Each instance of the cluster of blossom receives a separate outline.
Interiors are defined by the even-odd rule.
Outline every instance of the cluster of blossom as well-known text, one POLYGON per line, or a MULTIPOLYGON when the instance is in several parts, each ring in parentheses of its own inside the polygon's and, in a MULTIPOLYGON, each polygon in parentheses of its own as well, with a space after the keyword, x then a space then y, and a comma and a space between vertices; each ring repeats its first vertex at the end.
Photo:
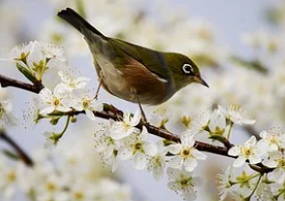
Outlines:
POLYGON ((118 165, 118 161, 127 160, 133 160, 135 169, 146 170, 151 172, 156 179, 161 178, 164 172, 166 167, 168 167, 169 183, 169 187, 183 196, 187 200, 195 199, 196 191, 196 180, 192 173, 197 164, 197 160, 202 160, 206 159, 206 156, 194 147, 194 136, 191 134, 184 134, 181 143, 175 143, 159 141, 156 143, 149 139, 149 134, 144 127, 141 132, 136 126, 140 120, 140 113, 136 113, 133 117, 130 113, 125 113, 123 121, 115 122, 111 121, 106 124, 101 124, 101 128, 96 131, 95 135, 96 147, 95 145, 96 150, 100 155, 104 162, 112 166, 112 170, 115 171, 118 165))
MULTIPOLYGON (((97 162, 95 156, 93 160, 84 160, 87 154, 94 156, 94 152, 90 146, 86 146, 86 142, 81 141, 79 147, 71 150, 69 144, 59 150, 46 152, 46 150, 38 150, 34 158, 35 165, 31 168, 26 166, 20 161, 13 162, 9 160, 2 154, 0 156, 0 174, 1 178, 0 185, 0 198, 4 200, 14 200, 16 195, 19 195, 19 190, 24 194, 26 198, 30 200, 45 201, 55 200, 60 201, 68 201, 72 200, 81 201, 91 201, 89 200, 100 201, 106 200, 111 201, 131 201, 132 197, 129 186, 119 183, 107 174, 97 162)), ((76 146, 73 141, 72 146, 76 146)))
POLYGON ((57 74, 61 77, 61 82, 55 86, 56 87, 52 90, 45 88, 40 91, 39 96, 43 103, 43 107, 39 113, 43 116, 58 112, 83 111, 85 112, 87 116, 92 120, 94 120, 94 116, 93 111, 101 111, 103 106, 102 104, 98 103, 95 97, 95 93, 92 97, 85 89, 85 88, 89 79, 84 77, 75 77, 61 71, 57 74))
POLYGON ((88 81, 88 79, 84 77, 75 77, 61 71, 57 74, 61 77, 61 82, 55 86, 56 87, 52 90, 45 88, 40 91, 39 96, 42 104, 38 114, 37 119, 38 120, 45 118, 50 119, 50 121, 53 125, 57 124, 58 120, 63 117, 67 115, 66 125, 63 130, 63 131, 59 133, 55 132, 46 132, 45 135, 49 139, 51 143, 56 144, 66 131, 70 122, 75 122, 75 116, 67 113, 78 112, 84 112, 89 119, 95 120, 94 111, 103 111, 103 104, 98 102, 95 95, 90 94, 86 89, 86 85, 88 81))
MULTIPOLYGON (((218 141, 220 136, 230 138, 232 123, 239 124, 237 120, 228 121, 229 117, 222 109, 215 110, 211 115, 207 114, 200 116, 201 112, 218 104, 225 105, 233 104, 240 105, 257 121, 256 128, 272 127, 272 121, 279 125, 284 124, 284 114, 280 108, 284 108, 284 66, 282 42, 279 36, 269 34, 263 32, 248 36, 243 39, 256 51, 266 49, 256 59, 267 67, 267 73, 263 74, 258 72, 239 67, 231 60, 224 61, 223 55, 217 54, 219 49, 214 45, 212 33, 206 24, 196 24, 188 20, 181 20, 180 12, 175 16, 160 16, 171 25, 163 23, 167 30, 169 26, 174 27, 166 36, 161 34, 161 28, 150 19, 145 19, 145 9, 138 13, 138 9, 130 8, 130 1, 121 1, 109 3, 105 1, 96 2, 94 7, 92 1, 82 0, 85 5, 85 15, 94 20, 94 24, 108 34, 133 41, 151 47, 167 50, 175 50, 188 53, 189 47, 194 47, 189 54, 194 58, 212 65, 221 61, 225 64, 231 64, 228 68, 205 70, 211 85, 211 90, 198 87, 188 87, 167 103, 155 109, 150 122, 171 130, 185 131, 192 134, 204 126, 202 133, 208 133, 211 139, 218 141), (137 29, 142 33, 148 33, 148 38, 143 34, 137 35, 137 29), (120 13, 131 13, 124 16, 120 13), (187 27, 183 29, 175 27, 187 27), (169 41, 170 35, 173 40, 169 41), (128 17, 130 15, 139 17, 128 17), (187 47, 182 45, 187 43, 187 47)), ((130 153, 133 148, 134 142, 146 140, 140 138, 137 133, 134 138, 122 129, 123 125, 112 121, 107 127, 117 128, 110 131, 106 128, 102 132, 98 147, 104 159, 116 167, 116 160, 131 159, 135 161, 135 166, 139 168, 146 168, 158 175, 163 171, 165 166, 169 167, 171 178, 173 189, 179 189, 184 197, 191 198, 189 194, 193 195, 194 187, 190 188, 193 183, 192 174, 185 169, 194 166, 188 166, 182 163, 182 170, 173 168, 170 164, 170 159, 179 161, 178 157, 168 156, 169 151, 167 144, 160 142, 155 146, 150 142, 143 145, 152 148, 149 153, 140 154, 130 153), (160 152, 163 157, 159 157, 158 161, 163 161, 159 167, 163 168, 149 168, 152 155, 160 152), (113 146, 100 146, 105 144, 113 146), (123 149, 126 144, 127 150, 123 149), (181 184, 190 184, 185 186, 181 184)), ((228 176, 223 177, 225 185, 237 199, 248 198, 252 192, 263 200, 282 200, 282 184, 269 177, 276 173, 275 177, 282 178, 281 169, 272 164, 274 157, 282 158, 282 148, 277 151, 259 150, 265 143, 261 141, 257 142, 252 138, 246 143, 232 149, 230 154, 239 156, 239 160, 235 161, 235 166, 240 165, 247 159, 251 164, 259 162, 266 166, 274 168, 272 172, 262 176, 254 192, 255 187, 259 178, 259 173, 246 169, 236 176, 232 173, 238 169, 233 167, 227 171, 228 176)), ((74 90, 70 93, 61 93, 69 87, 55 87, 53 91, 45 89, 42 97, 50 97, 42 99, 46 104, 41 110, 43 115, 48 116, 45 111, 64 111, 80 110, 75 108, 73 100, 79 96, 73 96, 74 90), (62 103, 58 107, 53 104, 58 102, 62 103)), ((82 51, 78 49, 86 46, 84 40, 78 36, 77 32, 63 30, 62 25, 57 22, 52 22, 45 33, 55 41, 73 43, 69 46, 79 48, 71 48, 77 54, 82 51)), ((131 130, 137 122, 130 122, 125 125, 129 132, 142 133, 137 129, 131 130)), ((179 148, 174 146, 175 150, 170 154, 174 155, 179 148)), ((133 119, 130 113, 126 119, 133 119)), ((236 111, 238 107, 234 107, 230 110, 236 111)), ((56 1, 63 3, 65 7, 65 1, 56 1)), ((71 1, 74 7, 75 1, 71 1)), ((162 10, 168 7, 162 6, 162 10)), ((242 120, 240 124, 245 124, 242 120)))
MULTIPOLYGON (((272 33, 272 31, 261 30, 250 34, 242 34, 242 39, 253 51, 252 60, 246 60, 240 63, 236 62, 230 57, 225 60, 223 57, 216 55, 215 59, 225 66, 217 70, 213 69, 202 70, 207 75, 211 88, 210 90, 195 86, 186 88, 165 104, 160 106, 153 111, 152 107, 149 111, 154 113, 153 118, 157 125, 165 124, 166 127, 172 129, 180 124, 179 130, 183 130, 187 129, 194 123, 193 118, 201 113, 206 108, 211 108, 217 104, 224 105, 231 105, 229 104, 241 105, 248 113, 251 117, 257 120, 256 128, 263 129, 274 126, 272 122, 276 125, 282 125, 284 122, 284 113, 283 115, 285 87, 284 80, 285 75, 284 66, 284 40, 282 36, 284 35, 284 17, 282 13, 284 9, 284 3, 276 8, 279 10, 278 15, 282 20, 277 33, 272 33), (263 69, 261 72, 259 68, 263 69)), ((174 37, 181 39, 185 40, 186 37, 174 37)), ((163 45, 168 45, 170 42, 164 42, 163 45)), ((178 30, 182 34, 183 30, 178 30)), ((231 54, 236 55, 233 51, 231 54)), ((188 46, 191 47, 191 42, 188 46)))
POLYGON ((9 59, 15 62, 19 71, 21 71, 31 82, 41 81, 45 72, 50 68, 57 66, 64 66, 66 61, 63 55, 62 49, 58 47, 48 43, 40 43, 36 41, 33 41, 21 46, 16 47, 11 51, 11 55, 9 59))
POLYGON ((3 129, 3 126, 9 122, 8 120, 11 119, 12 104, 11 101, 8 96, 7 91, 7 90, 1 87, 1 83, 0 85, 0 129, 3 129))
POLYGON ((116 170, 119 161, 126 160, 133 160, 135 168, 142 170, 144 169, 152 173, 155 178, 160 179, 166 168, 169 176, 169 187, 181 195, 185 200, 195 200, 196 196, 196 184, 199 183, 199 179, 193 176, 193 171, 197 166, 199 160, 205 160, 207 156, 195 148, 195 139, 202 136, 209 136, 211 140, 223 141, 220 139, 228 139, 230 135, 233 124, 251 124, 255 122, 247 118, 239 107, 232 106, 226 109, 219 107, 210 114, 205 112, 203 116, 192 121, 195 121, 188 130, 182 134, 180 144, 165 140, 160 140, 156 142, 150 139, 150 135, 144 126, 141 130, 136 127, 140 122, 141 118, 140 112, 137 112, 133 115, 129 113, 125 113, 122 121, 110 121, 105 124, 101 124, 100 128, 95 132, 96 151, 99 152, 104 162, 112 166, 112 171, 116 170))
MULTIPOLYGON (((65 114, 69 112, 84 112, 91 121, 95 119, 93 111, 102 111, 103 105, 96 100, 95 92, 93 96, 86 87, 89 79, 85 77, 77 77, 66 71, 58 71, 58 77, 60 78, 60 82, 55 84, 52 90, 50 88, 46 87, 41 90, 38 97, 39 97, 41 103, 39 107, 40 108, 36 120, 39 120, 45 118, 50 119, 52 124, 56 124, 61 117, 66 116, 65 114)), ((24 45, 20 46, 13 49, 10 60, 14 61, 19 71, 27 78, 35 84, 42 83, 43 77, 49 68, 54 68, 58 66, 66 66, 66 60, 63 55, 63 50, 59 47, 51 44, 41 43, 34 41, 24 45)), ((6 101, 5 96, 4 89, 1 89, 1 113, 1 117, 4 113, 4 111, 10 111, 10 104, 6 101)), ((63 134, 66 129, 60 133, 49 132, 47 137, 55 143, 56 143, 63 134)), ((70 120, 70 116, 68 116, 68 124, 70 120)))
MULTIPOLYGON (((284 83, 284 62, 283 57, 278 56, 279 60, 270 61, 275 57, 268 55, 262 57, 267 59, 268 65, 268 73, 263 73, 238 66, 235 64, 231 63, 232 65, 226 68, 222 68, 216 71, 212 69, 202 71, 207 75, 211 89, 211 90, 203 88, 199 86, 194 87, 190 86, 184 89, 175 96, 168 102, 157 107, 154 112, 154 119, 159 119, 165 121, 172 120, 165 124, 168 127, 173 127, 169 122, 178 122, 183 129, 187 129, 183 125, 183 120, 185 116, 190 118, 200 113, 207 108, 211 108, 218 104, 223 105, 230 105, 232 104, 239 105, 246 110, 249 115, 257 121, 256 128, 263 129, 277 125, 282 125, 284 121, 284 116, 282 108, 284 108, 284 96, 285 92, 284 83), (273 121, 275 125, 271 125, 273 121)), ((149 111, 149 112, 153 111, 152 107, 149 111)))
MULTIPOLYGON (((225 56, 225 52, 220 47, 216 45, 215 39, 211 26, 207 23, 198 19, 189 19, 188 12, 180 7, 176 7, 180 12, 172 12, 173 6, 167 2, 160 0, 151 3, 154 10, 160 9, 159 13, 152 13, 150 8, 144 5, 144 1, 140 0, 131 1, 127 0, 120 0, 115 2, 111 2, 107 0, 96 2, 88 0, 56 1, 50 0, 53 2, 56 9, 70 7, 74 8, 87 18, 94 26, 109 36, 127 40, 127 41, 165 51, 177 51, 188 55, 201 65, 218 65, 220 58, 225 56), (148 37, 145 37, 146 33, 148 37)), ((44 26, 44 35, 41 31, 40 35, 41 39, 62 44, 67 47, 70 46, 74 47, 66 50, 70 54, 77 56, 82 53, 85 54, 89 52, 84 41, 76 31, 71 31, 64 26, 60 21, 50 20, 44 26)))
POLYGON ((285 180, 285 157, 284 153, 285 143, 284 133, 276 129, 273 129, 269 131, 263 131, 259 134, 261 139, 257 141, 255 136, 252 137, 243 144, 232 147, 229 151, 229 155, 237 157, 231 167, 222 175, 220 175, 220 200, 224 200, 228 194, 233 195, 238 200, 249 200, 254 197, 257 197, 262 200, 284 200, 285 194, 284 188, 285 180), (268 168, 269 171, 265 173, 261 173, 244 167, 246 162, 254 167, 254 165, 261 165, 264 167, 268 168))

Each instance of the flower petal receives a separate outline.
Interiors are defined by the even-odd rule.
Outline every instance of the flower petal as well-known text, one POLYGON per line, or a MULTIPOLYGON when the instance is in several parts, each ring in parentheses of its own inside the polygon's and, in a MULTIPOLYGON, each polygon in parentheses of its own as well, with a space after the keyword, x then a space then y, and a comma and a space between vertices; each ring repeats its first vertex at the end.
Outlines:
POLYGON ((198 164, 196 159, 192 158, 190 158, 184 161, 184 166, 186 171, 191 172, 196 168, 198 164))
POLYGON ((236 158, 233 164, 233 167, 240 167, 244 165, 246 160, 244 157, 239 156, 237 159, 236 158))
POLYGON ((182 157, 176 156, 175 156, 171 157, 171 158, 168 162, 169 167, 171 167, 177 169, 181 169, 182 167, 183 162, 181 158, 182 157))

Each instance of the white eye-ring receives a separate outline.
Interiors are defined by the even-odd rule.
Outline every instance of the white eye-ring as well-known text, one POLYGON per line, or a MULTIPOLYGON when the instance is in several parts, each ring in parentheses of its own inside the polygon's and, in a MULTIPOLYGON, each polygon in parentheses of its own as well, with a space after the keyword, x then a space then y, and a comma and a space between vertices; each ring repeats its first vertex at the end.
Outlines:
POLYGON ((185 74, 193 74, 193 67, 189 64, 184 64, 182 68, 182 69, 185 74))

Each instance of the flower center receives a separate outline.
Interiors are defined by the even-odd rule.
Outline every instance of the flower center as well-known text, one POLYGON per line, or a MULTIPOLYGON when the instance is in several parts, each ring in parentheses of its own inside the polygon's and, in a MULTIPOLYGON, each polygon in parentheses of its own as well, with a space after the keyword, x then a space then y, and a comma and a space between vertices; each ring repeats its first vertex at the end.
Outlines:
POLYGON ((114 149, 113 151, 113 155, 116 157, 118 154, 118 150, 114 149))
POLYGON ((0 120, 2 118, 5 112, 5 110, 1 103, 0 104, 0 120))
POLYGON ((250 157, 248 156, 252 155, 253 152, 252 151, 250 148, 243 148, 243 153, 246 157, 250 157))
POLYGON ((185 179, 183 181, 182 179, 180 183, 182 184, 180 185, 187 185, 188 181, 185 179))
POLYGON ((56 97, 53 101, 53 105, 55 106, 59 106, 60 104, 60 100, 57 98, 56 97))
POLYGON ((181 152, 180 154, 182 156, 180 157, 187 158, 192 156, 191 152, 191 148, 184 148, 181 152))
POLYGON ((136 143, 134 147, 136 151, 137 150, 141 150, 142 148, 142 143, 136 143))
POLYGON ((280 161, 279 159, 279 167, 285 167, 285 159, 281 159, 280 161))
POLYGON ((88 108, 90 104, 90 101, 85 99, 84 101, 83 99, 83 103, 82 103, 84 108, 88 108))
POLYGON ((191 182, 191 178, 183 178, 179 181, 179 185, 180 184, 182 188, 186 188, 191 185, 192 185, 191 182))
POLYGON ((46 185, 47 190, 50 192, 52 192, 56 190, 56 185, 54 183, 48 182, 46 185))
POLYGON ((9 183, 11 183, 15 181, 16 179, 16 175, 14 171, 9 171, 11 172, 8 172, 6 176, 9 183))
POLYGON ((83 200, 84 198, 84 194, 81 192, 75 192, 74 195, 75 199, 78 200, 83 200))
POLYGON ((270 140, 271 145, 272 144, 276 144, 277 146, 278 142, 278 139, 276 137, 272 136, 270 140))

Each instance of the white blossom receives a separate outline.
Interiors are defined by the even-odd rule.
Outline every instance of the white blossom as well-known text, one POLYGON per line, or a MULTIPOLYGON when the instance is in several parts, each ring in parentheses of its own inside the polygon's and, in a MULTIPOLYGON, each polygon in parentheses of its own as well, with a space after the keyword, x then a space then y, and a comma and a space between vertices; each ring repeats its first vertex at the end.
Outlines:
POLYGON ((285 182, 285 157, 284 153, 279 151, 274 151, 276 152, 270 152, 268 155, 268 156, 262 163, 266 166, 270 168, 274 168, 274 170, 268 174, 268 178, 273 181, 278 183, 281 184, 284 182, 285 182))
POLYGON ((157 148, 154 143, 147 141, 148 134, 145 127, 143 127, 143 129, 141 133, 137 133, 130 135, 127 137, 123 139, 123 146, 121 146, 121 150, 119 151, 119 155, 120 159, 124 160, 131 159, 134 161, 134 165, 136 169, 145 169, 147 166, 147 160, 149 156, 154 156, 157 152, 157 148))
POLYGON ((104 178, 106 179, 102 179, 97 185, 97 196, 94 197, 98 199, 98 200, 103 201, 107 200, 114 201, 132 201, 132 198, 130 188, 129 186, 124 184, 120 184, 110 179, 104 178))
POLYGON ((66 73, 68 72, 59 71, 58 74, 60 77, 62 82, 61 84, 67 91, 71 91, 75 89, 81 89, 85 88, 90 79, 85 77, 74 77, 73 75, 66 73))
POLYGON ((276 151, 281 148, 284 148, 285 146, 285 137, 283 133, 280 132, 282 131, 272 130, 270 131, 263 131, 260 133, 260 137, 263 138, 258 142, 260 147, 269 151, 276 151))
POLYGON ((111 168, 113 172, 117 169, 118 165, 118 155, 120 150, 121 142, 118 140, 114 140, 110 135, 110 128, 114 122, 110 121, 108 125, 101 125, 100 129, 96 130, 95 135, 95 148, 102 158, 104 162, 111 166, 111 168))
POLYGON ((12 105, 11 101, 8 97, 7 90, 3 88, 2 87, 0 83, 0 129, 2 124, 1 122, 3 121, 4 123, 6 119, 7 121, 7 115, 11 113, 12 109, 12 105))
MULTIPOLYGON (((84 181, 80 180, 76 180, 74 183, 70 184, 70 187, 68 195, 67 200, 87 201, 93 200, 96 195, 96 191, 91 188, 86 188, 86 185, 84 181)), ((96 185, 94 185, 94 188, 96 188, 96 185)))
POLYGON ((196 187, 200 182, 200 181, 197 177, 193 177, 192 174, 186 171, 176 169, 168 168, 167 171, 169 179, 168 187, 172 190, 176 192, 181 195, 184 200, 191 201, 196 199, 196 191, 197 193, 196 187))
POLYGON ((72 106, 75 110, 80 111, 84 111, 89 119, 94 120, 95 120, 94 110, 95 111, 102 111, 103 109, 103 104, 99 102, 98 101, 98 100, 93 97, 89 97, 91 96, 84 94, 77 97, 73 97, 72 104, 72 106))
MULTIPOLYGON (((0 174, 1 178, 0 183, 0 193, 1 191, 0 197, 1 197, 6 200, 9 200, 15 195, 16 191, 17 182, 18 176, 17 169, 14 167, 7 166, 7 164, 1 164, 0 165, 0 174)), ((2 160, 6 161, 1 156, 1 158, 0 160, 2 160)), ((0 161, 0 163, 3 162, 1 161, 0 161)))
POLYGON ((186 134, 184 134, 181 138, 181 143, 176 143, 168 146, 168 149, 170 153, 174 154, 174 156, 171 156, 168 162, 168 165, 173 168, 180 169, 185 168, 185 170, 190 172, 193 171, 198 164, 197 160, 204 160, 206 159, 206 155, 199 151, 194 147, 195 142, 194 135, 186 134))
POLYGON ((255 193, 257 200, 274 200, 274 196, 272 191, 271 189, 271 185, 268 183, 267 183, 265 179, 263 181, 262 179, 258 186, 255 193))
POLYGON ((34 76, 37 80, 41 80, 43 76, 44 73, 50 68, 57 66, 61 66, 65 65, 65 59, 63 55, 63 50, 55 45, 37 42, 38 41, 32 41, 27 44, 17 47, 14 48, 11 53, 11 60, 20 65, 24 68, 26 68, 27 72, 29 72, 30 76, 34 76))
POLYGON ((285 199, 285 188, 284 183, 280 184, 278 183, 274 183, 270 185, 270 187, 271 191, 274 196, 272 197, 274 197, 274 201, 276 200, 279 201, 284 201, 285 199))
POLYGON ((115 139, 121 139, 130 135, 133 133, 137 133, 138 131, 138 129, 134 126, 137 126, 139 123, 141 119, 141 115, 140 111, 136 111, 134 115, 130 113, 125 112, 123 117, 123 121, 118 121, 113 124, 111 132, 111 136, 115 139))
POLYGON ((44 115, 49 114, 55 111, 66 112, 70 111, 71 109, 67 104, 66 95, 62 87, 58 85, 58 87, 57 85, 53 91, 53 93, 50 89, 46 88, 42 89, 39 94, 39 96, 45 107, 44 108, 40 110, 40 114, 44 115))
POLYGON ((236 156, 239 158, 235 159, 235 160, 233 164, 234 167, 242 167, 248 159, 250 164, 256 164, 261 162, 262 161, 262 157, 263 151, 259 149, 256 143, 256 138, 253 136, 242 145, 237 145, 233 147, 229 150, 228 154, 232 156, 236 156))
POLYGON ((238 105, 231 105, 226 109, 225 109, 220 106, 219 107, 220 110, 224 113, 226 117, 234 123, 240 125, 250 125, 255 123, 255 120, 250 119, 245 115, 245 111, 238 105))
POLYGON ((257 187, 257 184, 259 184, 263 182, 263 177, 260 178, 261 175, 253 170, 246 166, 239 168, 228 167, 225 172, 219 175, 218 178, 219 199, 220 201, 227 200, 227 198, 232 198, 235 200, 243 200, 248 199, 250 195, 252 196, 256 195, 256 191, 253 190, 257 187), (253 193, 252 195, 250 194, 253 193))
POLYGON ((225 200, 229 193, 231 192, 232 188, 231 176, 232 172, 230 167, 228 167, 223 173, 219 174, 217 180, 218 178, 218 183, 219 197, 219 201, 221 201, 225 200))
POLYGON ((149 156, 148 160, 147 169, 149 171, 152 173, 155 179, 159 179, 163 176, 164 170, 166 166, 166 157, 167 151, 168 153, 167 147, 165 147, 162 141, 159 141, 157 144, 157 151, 154 156, 149 156))
POLYGON ((1 153, 0 156, 0 174, 1 178, 0 183, 0 190, 1 200, 8 200, 8 197, 12 198, 11 195, 15 195, 17 189, 26 195, 27 199, 32 197, 38 201, 51 201, 49 200, 66 201, 74 200, 83 201, 97 200, 124 201, 131 201, 131 192, 129 186, 119 183, 106 174, 106 171, 102 169, 95 157, 93 147, 88 143, 82 141, 78 144, 72 142, 73 149, 70 149, 70 143, 68 143, 66 147, 61 146, 59 150, 37 150, 35 155, 33 155, 34 164, 33 168, 27 167, 20 161, 12 164, 11 161, 3 160, 1 153), (93 156, 90 158, 86 158, 86 156, 93 156))
POLYGON ((220 109, 221 108, 214 110, 210 117, 209 123, 208 126, 210 130, 210 134, 213 135, 219 135, 223 136, 225 132, 226 128, 226 119, 224 115, 220 109))

